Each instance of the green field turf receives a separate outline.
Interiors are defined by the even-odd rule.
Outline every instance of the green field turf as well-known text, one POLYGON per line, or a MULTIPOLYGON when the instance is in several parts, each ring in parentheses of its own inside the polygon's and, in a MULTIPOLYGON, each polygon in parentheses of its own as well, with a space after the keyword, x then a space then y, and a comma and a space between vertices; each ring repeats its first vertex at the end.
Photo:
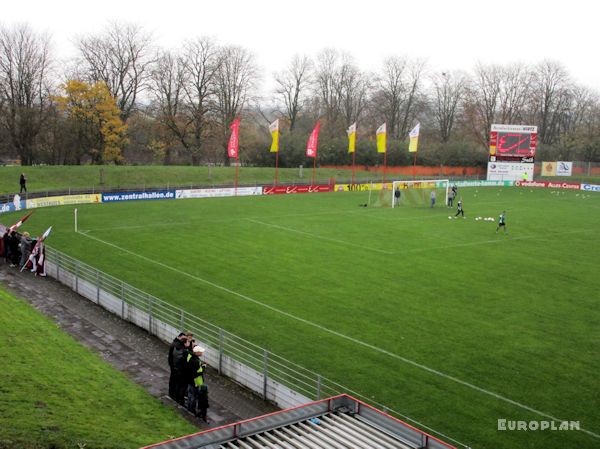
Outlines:
POLYGON ((23 301, 0 289, 0 357, 1 362, 0 387, 0 448, 36 449, 41 448, 65 449, 69 448, 135 448, 172 437, 194 432, 195 428, 172 410, 167 408, 115 369, 70 338, 53 323, 23 301))
POLYGON ((50 245, 275 352, 476 448, 541 448, 552 449, 600 447, 600 344, 599 279, 600 245, 596 233, 600 224, 600 194, 511 188, 459 189, 467 219, 447 219, 455 210, 439 207, 362 208, 358 205, 367 201, 368 192, 144 202, 79 206, 79 235, 73 232, 73 207, 39 209, 25 225, 36 233, 54 224, 50 245), (544 420, 550 417, 579 422, 584 431, 498 432, 496 420, 544 420), (476 216, 496 218, 503 209, 507 212, 508 234, 495 234, 496 223, 474 220, 476 216))

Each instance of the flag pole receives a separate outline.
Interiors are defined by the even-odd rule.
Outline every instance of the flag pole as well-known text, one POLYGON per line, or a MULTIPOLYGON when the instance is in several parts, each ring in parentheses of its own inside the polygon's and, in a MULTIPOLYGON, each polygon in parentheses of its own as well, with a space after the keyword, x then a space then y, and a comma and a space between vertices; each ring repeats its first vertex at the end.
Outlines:
POLYGON ((276 153, 276 157, 275 174, 275 181, 274 183, 277 187, 278 183, 278 157, 279 151, 277 151, 276 153))
POLYGON ((313 168, 312 183, 313 187, 315 185, 316 169, 316 154, 315 157, 313 159, 313 168))
POLYGON ((235 160, 236 165, 235 176, 235 191, 234 195, 237 196, 238 182, 238 172, 239 164, 238 162, 239 160, 237 156, 235 160))
POLYGON ((386 181, 387 160, 387 145, 384 154, 384 161, 383 178, 383 183, 387 182, 386 181))
POLYGON ((415 150, 413 161, 413 180, 416 179, 416 161, 417 153, 415 150))
POLYGON ((352 156, 352 186, 354 186, 355 182, 355 152, 357 151, 353 151, 352 156))

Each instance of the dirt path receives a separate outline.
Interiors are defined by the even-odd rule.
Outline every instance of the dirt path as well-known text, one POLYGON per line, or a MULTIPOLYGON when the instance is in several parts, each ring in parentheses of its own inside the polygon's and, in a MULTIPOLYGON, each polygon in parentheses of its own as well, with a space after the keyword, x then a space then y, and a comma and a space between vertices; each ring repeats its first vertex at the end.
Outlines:
POLYGON ((169 371, 167 361, 168 345, 134 325, 124 321, 64 286, 51 278, 38 278, 27 272, 20 273, 16 268, 11 268, 1 259, 0 264, 0 282, 16 296, 22 298, 53 320, 65 331, 85 346, 101 355, 104 360, 125 373, 135 382, 141 385, 153 396, 158 398, 168 406, 177 407, 185 418, 202 428, 214 427, 265 414, 277 409, 238 385, 219 375, 209 367, 207 374, 207 384, 210 390, 210 406, 208 414, 209 424, 199 421, 173 402, 167 395, 169 371))

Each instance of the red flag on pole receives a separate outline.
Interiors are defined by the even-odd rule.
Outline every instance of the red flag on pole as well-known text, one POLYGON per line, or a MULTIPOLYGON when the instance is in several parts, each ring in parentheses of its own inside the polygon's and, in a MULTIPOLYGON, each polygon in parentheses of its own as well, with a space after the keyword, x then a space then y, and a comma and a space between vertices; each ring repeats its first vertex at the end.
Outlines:
POLYGON ((10 225, 9 232, 15 231, 18 228, 32 215, 34 211, 32 211, 28 213, 23 217, 16 223, 11 226, 10 225))
POLYGON ((31 265, 31 267, 34 272, 36 268, 36 258, 39 254, 40 248, 43 248, 43 243, 49 235, 52 230, 52 226, 51 226, 40 236, 39 236, 35 245, 32 250, 30 255, 27 261, 21 268, 21 273, 25 268, 29 269, 31 265))
POLYGON ((317 154, 318 144, 318 139, 320 128, 320 123, 318 120, 307 142, 306 155, 307 157, 311 157, 316 158, 317 154))
POLYGON ((238 116, 230 126, 231 133, 228 145, 228 156, 231 158, 238 158, 239 136, 239 131, 240 119, 238 116))

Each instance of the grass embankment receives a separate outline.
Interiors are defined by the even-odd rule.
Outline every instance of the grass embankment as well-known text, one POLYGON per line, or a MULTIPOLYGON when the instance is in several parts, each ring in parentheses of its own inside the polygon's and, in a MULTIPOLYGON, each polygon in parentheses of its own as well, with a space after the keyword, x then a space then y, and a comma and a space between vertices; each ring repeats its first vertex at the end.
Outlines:
MULTIPOLYGON (((0 167, 0 196, 19 192, 19 174, 24 172, 28 180, 27 185, 29 192, 45 192, 71 190, 106 190, 130 188, 134 189, 155 188, 171 188, 175 186, 188 187, 234 185, 235 167, 149 166, 34 166, 30 167, 12 166, 0 167)), ((270 184, 274 182, 275 171, 274 167, 240 167, 238 171, 238 181, 240 185, 257 185, 270 184)), ((295 168, 280 168, 278 174, 278 183, 311 183, 313 174, 312 167, 306 167, 302 170, 295 168)), ((315 183, 326 184, 333 178, 340 183, 350 182, 352 178, 352 170, 330 169, 317 169, 315 183)), ((355 182, 381 182, 383 173, 374 169, 361 171, 357 168, 355 175, 355 182)), ((600 176, 576 176, 568 178, 544 178, 542 180, 556 182, 562 181, 573 182, 600 183, 600 176)), ((386 179, 391 180, 408 178, 388 172, 386 179)))
POLYGON ((23 301, 0 288, 0 357, 2 361, 0 389, 0 448, 14 449, 67 448, 133 448, 198 431, 174 411, 166 407, 122 374, 68 336, 53 323, 23 301))
MULTIPOLYGON (((7 166, 0 168, 0 195, 19 192, 19 174, 24 172, 27 178, 27 187, 30 192, 42 192, 55 190, 98 189, 108 190, 112 188, 134 188, 155 187, 166 188, 176 186, 192 187, 218 185, 234 185, 235 167, 222 167, 160 166, 35 166, 31 167, 7 166)), ((241 167, 238 171, 238 183, 242 185, 269 184, 274 182, 275 168, 241 167)), ((278 183, 310 183, 312 179, 312 167, 301 170, 297 168, 278 169, 278 183)), ((316 183, 328 183, 331 178, 346 182, 351 180, 352 174, 351 170, 318 169, 316 173, 316 183)), ((383 174, 373 171, 357 171, 355 180, 380 182, 383 174)))

